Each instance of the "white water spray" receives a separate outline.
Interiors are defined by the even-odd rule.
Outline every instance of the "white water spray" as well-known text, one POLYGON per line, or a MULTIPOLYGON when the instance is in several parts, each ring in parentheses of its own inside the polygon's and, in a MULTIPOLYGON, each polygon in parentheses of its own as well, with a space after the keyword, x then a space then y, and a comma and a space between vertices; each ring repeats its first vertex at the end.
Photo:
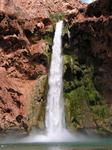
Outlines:
POLYGON ((63 64, 62 50, 62 40, 61 38, 63 25, 63 21, 59 21, 56 26, 55 34, 54 39, 54 41, 52 49, 52 57, 50 70, 49 79, 48 84, 49 82, 49 88, 47 100, 46 114, 46 118, 45 123, 48 134, 56 134, 53 132, 58 132, 62 131, 65 127, 65 117, 64 112, 63 95, 63 84, 62 80, 63 72, 63 64))

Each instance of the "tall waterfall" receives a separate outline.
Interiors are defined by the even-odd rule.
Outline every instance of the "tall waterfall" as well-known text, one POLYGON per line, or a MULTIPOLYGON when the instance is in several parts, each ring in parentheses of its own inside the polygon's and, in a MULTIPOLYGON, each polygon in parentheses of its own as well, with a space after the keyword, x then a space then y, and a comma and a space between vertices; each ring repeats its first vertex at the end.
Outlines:
POLYGON ((63 67, 62 46, 62 40, 61 38, 63 26, 63 21, 59 21, 56 25, 56 27, 54 39, 52 50, 52 57, 50 70, 49 79, 48 84, 49 82, 49 88, 47 100, 46 113, 46 118, 45 122, 46 128, 48 133, 54 134, 54 132, 58 132, 62 131, 65 127, 65 118, 64 111, 63 94, 63 83, 62 79, 63 73, 63 67))
POLYGON ((5 140, 3 140, 2 144, 3 142, 8 143, 13 143, 14 140, 16 144, 17 143, 29 143, 52 142, 72 142, 76 141, 76 140, 75 136, 70 133, 66 128, 65 123, 64 105, 63 98, 63 79, 62 81, 63 73, 63 65, 62 46, 62 38, 61 38, 63 26, 63 21, 59 21, 56 25, 56 29, 55 33, 53 46, 52 49, 52 57, 48 84, 49 82, 49 89, 47 98, 46 115, 45 122, 46 128, 45 132, 44 130, 39 132, 35 128, 30 133, 28 137, 22 138, 19 141, 14 138, 11 139, 7 141, 7 137, 5 142, 5 140))

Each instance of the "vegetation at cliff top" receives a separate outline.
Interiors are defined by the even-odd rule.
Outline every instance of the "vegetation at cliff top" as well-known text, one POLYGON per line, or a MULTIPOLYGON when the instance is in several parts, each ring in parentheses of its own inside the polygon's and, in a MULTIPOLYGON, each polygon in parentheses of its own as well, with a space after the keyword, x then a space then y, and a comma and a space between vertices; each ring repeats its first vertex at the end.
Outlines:
POLYGON ((65 17, 66 13, 61 13, 63 12, 59 13, 55 13, 50 15, 50 18, 53 23, 56 24, 56 22, 60 21, 58 20, 63 20, 65 17))

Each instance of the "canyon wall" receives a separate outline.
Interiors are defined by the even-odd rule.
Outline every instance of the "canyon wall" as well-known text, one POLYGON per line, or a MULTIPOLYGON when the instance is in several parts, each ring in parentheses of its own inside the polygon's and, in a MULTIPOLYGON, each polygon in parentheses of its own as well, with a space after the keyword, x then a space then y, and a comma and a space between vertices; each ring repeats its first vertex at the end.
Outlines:
POLYGON ((65 72, 64 73, 64 84, 65 98, 68 124, 72 127, 78 128, 82 128, 97 129, 97 131, 106 131, 110 134, 112 129, 111 125, 112 103, 112 77, 111 79, 112 73, 111 67, 112 61, 112 5, 111 1, 98 0, 92 3, 86 7, 80 9, 76 14, 68 15, 65 21, 66 21, 65 33, 63 37, 64 65, 65 72), (69 29, 69 35, 67 32, 69 29))
POLYGON ((28 131, 31 125, 37 125, 43 127, 42 122, 44 122, 44 106, 43 108, 45 98, 44 96, 47 88, 47 76, 50 57, 50 50, 48 42, 43 38, 47 35, 46 31, 48 28, 52 31, 51 27, 46 26, 36 19, 30 20, 22 20, 17 18, 16 16, 7 14, 3 12, 0 12, 0 74, 1 78, 0 83, 0 122, 1 122, 0 126, 1 130, 9 129, 14 128, 19 128, 24 129, 28 131))

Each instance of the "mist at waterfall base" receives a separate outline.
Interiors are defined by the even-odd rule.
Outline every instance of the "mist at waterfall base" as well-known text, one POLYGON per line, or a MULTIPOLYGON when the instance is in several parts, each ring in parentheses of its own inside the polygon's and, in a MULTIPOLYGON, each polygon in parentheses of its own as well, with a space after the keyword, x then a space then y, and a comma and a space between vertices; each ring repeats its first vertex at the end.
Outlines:
MULTIPOLYGON (((54 43, 52 49, 52 57, 49 76, 49 82, 48 80, 49 87, 47 99, 46 113, 45 122, 45 131, 38 131, 37 129, 33 129, 28 136, 22 137, 21 135, 19 138, 17 134, 12 134, 12 133, 4 139, 0 139, 0 143, 4 144, 9 143, 63 143, 63 142, 67 143, 74 142, 91 140, 90 139, 91 136, 88 138, 83 135, 79 134, 73 134, 69 132, 66 128, 65 117, 64 109, 63 94, 63 82, 62 78, 63 74, 63 58, 61 50, 62 50, 62 40, 61 38, 63 26, 63 21, 59 21, 56 25, 56 29, 54 39, 54 43)), ((94 140, 96 138, 95 136, 94 140)))

